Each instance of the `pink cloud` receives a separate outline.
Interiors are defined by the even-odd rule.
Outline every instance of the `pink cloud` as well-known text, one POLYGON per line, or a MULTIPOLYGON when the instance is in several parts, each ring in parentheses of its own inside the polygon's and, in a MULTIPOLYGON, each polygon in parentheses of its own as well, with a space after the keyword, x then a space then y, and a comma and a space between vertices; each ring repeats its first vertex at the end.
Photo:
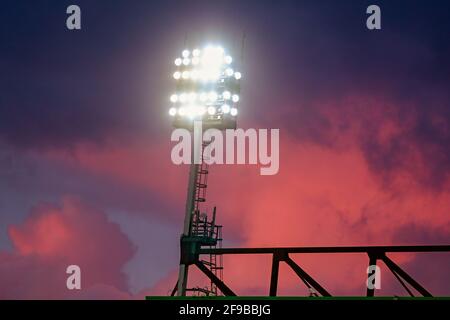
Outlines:
POLYGON ((62 200, 61 206, 46 204, 41 204, 35 207, 27 218, 22 224, 10 227, 9 232, 14 248, 13 252, 3 252, 0 256, 0 298, 20 299, 91 298, 121 298, 130 297, 126 277, 122 270, 125 263, 129 261, 135 252, 135 248, 116 223, 110 222, 104 213, 82 202, 78 198, 67 197, 62 200), (66 267, 73 264, 80 266, 82 275, 82 291, 68 290, 66 286, 66 267))
POLYGON ((168 136, 167 143, 156 144, 146 141, 140 140, 124 145, 118 145, 112 142, 101 148, 95 145, 81 144, 76 147, 72 152, 57 150, 47 151, 46 156, 52 159, 57 159, 68 165, 80 167, 93 174, 114 179, 117 182, 125 186, 130 185, 134 187, 142 189, 169 202, 173 199, 179 198, 173 195, 182 194, 186 187, 179 181, 185 181, 188 177, 183 167, 177 167, 171 163, 170 152, 170 136, 168 136))
MULTIPOLYGON (((417 119, 413 113, 398 119, 397 108, 390 100, 365 96, 353 96, 338 102, 323 102, 317 106, 320 113, 330 124, 323 133, 329 143, 320 144, 310 139, 301 139, 294 134, 281 130, 280 171, 276 176, 260 176, 258 168, 251 166, 212 166, 208 190, 208 207, 218 204, 219 222, 224 224, 225 239, 238 239, 240 246, 394 245, 399 244, 397 235, 404 226, 414 224, 431 231, 438 229, 450 240, 450 179, 446 178, 441 189, 430 188, 422 183, 422 178, 431 172, 421 146, 408 135, 417 119), (384 171, 375 166, 372 158, 380 155, 370 155, 365 147, 368 138, 383 149, 396 148, 399 139, 402 149, 395 152, 394 166, 387 167, 388 181, 384 171)), ((161 196, 165 201, 179 203, 180 212, 174 213, 182 223, 187 167, 175 167, 170 160, 170 143, 155 146, 142 141, 128 146, 113 146, 102 149, 81 146, 74 151, 74 157, 56 155, 62 159, 96 174, 106 175, 121 182, 143 187, 161 196)), ((303 263, 343 294, 361 289, 359 280, 364 278, 366 258, 337 258, 333 268, 329 268, 330 257, 309 256, 301 258, 303 263)), ((237 291, 267 293, 263 283, 268 279, 268 269, 260 267, 264 258, 252 258, 242 265, 240 258, 228 258, 229 267, 226 272, 231 282, 236 283, 237 291)), ((417 233, 410 232, 401 236, 409 244, 427 244, 417 233)), ((281 281, 287 292, 294 292, 299 287, 287 278, 281 281)), ((404 264, 413 263, 416 255, 401 255, 397 261, 404 264)), ((29 250, 24 243, 23 250, 29 250)))

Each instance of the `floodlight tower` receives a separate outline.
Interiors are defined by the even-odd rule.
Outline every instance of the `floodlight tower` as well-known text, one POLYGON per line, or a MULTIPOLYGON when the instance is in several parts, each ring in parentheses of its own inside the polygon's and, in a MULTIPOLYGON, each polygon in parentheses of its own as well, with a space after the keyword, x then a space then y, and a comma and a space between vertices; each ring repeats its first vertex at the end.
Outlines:
MULTIPOLYGON (((312 296, 331 296, 330 292, 290 257, 290 254, 323 254, 354 253, 368 255, 369 268, 377 265, 377 261, 384 263, 410 295, 414 296, 408 285, 422 295, 432 297, 430 293, 389 257, 387 253, 414 252, 450 252, 450 245, 408 246, 310 247, 274 247, 252 248, 221 248, 219 244, 221 239, 221 228, 215 224, 215 207, 210 221, 205 213, 200 213, 200 204, 205 202, 208 168, 205 162, 195 162, 195 158, 204 160, 203 148, 209 144, 204 143, 201 136, 197 137, 195 133, 196 124, 201 123, 203 129, 213 128, 221 130, 236 127, 237 105, 239 98, 241 73, 233 70, 232 64, 233 60, 221 46, 208 46, 202 49, 184 50, 179 58, 175 59, 176 70, 173 75, 176 81, 176 91, 170 98, 172 105, 169 110, 175 128, 183 128, 193 131, 198 147, 191 152, 192 158, 189 175, 183 232, 180 241, 180 265, 178 281, 170 295, 184 296, 188 290, 217 295, 218 289, 224 296, 236 296, 235 292, 221 279, 221 262, 217 263, 217 256, 220 262, 222 255, 249 254, 267 254, 272 256, 269 296, 277 296, 280 263, 286 263, 306 286, 312 296), (194 265, 212 281, 210 289, 195 288, 187 289, 188 269, 190 265, 194 265), (201 260, 207 255, 211 261, 201 260)), ((374 296, 376 290, 368 286, 365 294, 369 297, 374 296)), ((368 273, 367 285, 374 273, 368 273)))
MULTIPOLYGON (((233 69, 233 58, 220 46, 209 45, 203 48, 186 49, 182 51, 181 56, 175 59, 174 63, 176 67, 173 77, 176 81, 176 92, 170 96, 171 106, 168 113, 173 119, 173 127, 178 128, 183 128, 194 131, 194 123, 202 125, 202 129, 214 128, 221 130, 236 128, 236 117, 238 113, 237 105, 239 100, 241 73, 233 69)), ((204 162, 203 150, 204 144, 201 136, 196 137, 194 133, 194 139, 198 139, 193 145, 201 146, 199 151, 194 148, 191 153, 192 157, 189 174, 188 185, 183 232, 181 236, 180 247, 181 251, 178 281, 176 287, 177 295, 182 296, 186 295, 189 264, 184 263, 186 257, 195 248, 203 246, 215 246, 220 239, 220 230, 215 224, 215 208, 210 222, 205 215, 200 214, 199 204, 205 201, 208 169, 204 162), (194 161, 198 156, 201 161, 194 161)), ((213 268, 214 263, 210 263, 210 268, 213 268)))

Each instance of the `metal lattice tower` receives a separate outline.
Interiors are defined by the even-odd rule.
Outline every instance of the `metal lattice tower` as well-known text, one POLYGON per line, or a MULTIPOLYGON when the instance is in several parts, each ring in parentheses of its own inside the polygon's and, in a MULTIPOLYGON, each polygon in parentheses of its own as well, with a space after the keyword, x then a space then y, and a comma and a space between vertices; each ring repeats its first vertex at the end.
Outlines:
MULTIPOLYGON (((173 118, 173 126, 194 132, 194 146, 190 166, 183 232, 180 241, 180 265, 177 285, 171 294, 186 295, 187 290, 196 294, 218 295, 219 291, 213 280, 208 289, 200 288, 187 288, 189 266, 191 265, 192 255, 200 248, 216 249, 221 248, 222 235, 221 226, 216 225, 216 211, 215 207, 210 220, 207 213, 201 206, 206 200, 209 168, 205 162, 204 151, 207 144, 203 144, 201 131, 212 128, 220 130, 235 129, 239 98, 241 73, 234 69, 233 58, 220 46, 208 45, 201 49, 197 48, 191 51, 187 49, 183 50, 181 56, 175 59, 176 70, 172 76, 176 81, 176 92, 169 97, 172 104, 168 114, 173 118), (198 123, 200 126, 200 133, 196 135, 198 123)), ((212 254, 202 261, 202 268, 217 278, 222 280, 223 270, 221 254, 212 254)))
MULTIPOLYGON (((208 183, 209 166, 206 162, 207 159, 204 154, 203 150, 208 144, 203 142, 202 155, 202 162, 199 166, 198 169, 195 193, 195 211, 193 217, 191 228, 192 232, 192 237, 198 238, 202 246, 205 246, 211 249, 214 248, 222 248, 222 226, 216 224, 216 207, 214 207, 211 220, 208 220, 208 216, 206 211, 201 212, 204 210, 202 205, 206 200, 206 194, 208 183)), ((222 255, 213 253, 201 260, 219 279, 223 280, 223 262, 222 255)), ((220 292, 215 284, 211 280, 209 288, 199 289, 201 288, 186 289, 188 290, 196 292, 200 294, 217 296, 220 292)))
MULTIPOLYGON (((213 211, 210 220, 203 206, 206 200, 209 169, 203 152, 208 145, 203 143, 201 135, 195 136, 195 124, 199 122, 203 128, 223 129, 236 129, 237 104, 239 100, 241 74, 232 69, 232 57, 225 54, 224 48, 207 46, 203 49, 184 50, 181 56, 174 61, 178 69, 173 76, 177 81, 176 92, 170 99, 173 104, 168 113, 173 117, 173 127, 194 131, 194 148, 190 166, 183 233, 180 239, 180 265, 178 281, 171 295, 185 296, 188 291, 194 295, 216 295, 235 296, 236 294, 223 280, 222 255, 243 255, 264 254, 272 256, 269 295, 276 296, 278 291, 279 267, 281 263, 286 264, 298 277, 307 288, 310 296, 331 296, 330 292, 296 262, 291 255, 298 254, 363 254, 368 256, 369 267, 374 267, 383 262, 412 297, 414 289, 419 295, 431 297, 431 293, 389 257, 390 253, 409 252, 433 252, 450 253, 450 245, 408 246, 313 247, 222 248, 222 227, 216 224, 216 207, 213 211), (198 287, 187 288, 188 271, 190 266, 195 266, 210 279, 210 285, 205 288, 198 287)), ((368 286, 366 294, 369 298, 375 295, 375 289, 368 286)), ((367 282, 373 275, 368 273, 367 282)))
MULTIPOLYGON (((218 249, 222 248, 222 226, 216 224, 216 206, 213 210, 211 220, 202 205, 206 200, 206 193, 208 185, 208 181, 209 167, 205 160, 204 149, 208 144, 202 144, 201 157, 202 161, 201 164, 192 164, 190 173, 187 205, 190 211, 192 207, 192 214, 187 216, 188 221, 185 221, 185 232, 181 238, 181 246, 182 253, 181 262, 183 261, 183 251, 192 249, 192 245, 199 248, 218 249)), ((212 280, 208 288, 202 288, 198 287, 190 288, 187 287, 187 269, 185 264, 181 263, 179 277, 176 287, 172 293, 173 296, 177 290, 179 295, 186 295, 186 292, 192 292, 193 295, 219 295, 220 293, 215 283, 212 280)), ((200 261, 208 268, 208 270, 219 279, 223 280, 223 260, 221 254, 212 253, 207 256, 207 258, 200 261)))

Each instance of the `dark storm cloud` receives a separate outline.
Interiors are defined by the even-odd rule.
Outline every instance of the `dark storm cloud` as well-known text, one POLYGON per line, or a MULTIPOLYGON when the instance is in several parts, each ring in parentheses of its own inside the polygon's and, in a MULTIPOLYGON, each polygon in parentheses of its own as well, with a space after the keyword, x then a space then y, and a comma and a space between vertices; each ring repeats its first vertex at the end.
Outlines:
POLYGON ((65 26, 67 1, 44 1, 37 5, 33 2, 14 2, 2 4, 1 17, 0 65, 1 69, 0 83, 3 90, 0 99, 0 138, 11 144, 22 147, 71 147, 74 143, 82 141, 101 141, 107 137, 122 132, 133 133, 140 130, 151 130, 158 127, 159 121, 148 122, 153 114, 158 114, 161 102, 155 92, 160 91, 161 82, 158 78, 162 73, 158 58, 161 51, 149 45, 160 42, 155 28, 143 29, 137 33, 133 32, 141 21, 135 21, 133 13, 125 14, 117 3, 95 3, 83 1, 76 2, 82 7, 82 31, 68 31, 65 26))
MULTIPOLYGON (((266 128, 279 128, 296 138, 294 143, 310 142, 329 148, 339 148, 338 137, 350 133, 356 122, 362 129, 352 135, 373 171, 383 177, 405 167, 411 159, 411 146, 416 147, 429 169, 418 177, 424 182, 441 188, 450 169, 449 58, 450 11, 448 2, 404 1, 376 1, 382 8, 382 30, 370 32, 365 27, 366 9, 373 1, 168 1, 41 1, 2 1, 0 14, 0 159, 2 226, 18 223, 28 211, 24 208, 43 201, 57 201, 65 194, 75 194, 109 212, 123 214, 121 225, 149 253, 175 249, 167 242, 162 245, 153 239, 178 239, 176 231, 159 228, 158 222, 175 219, 182 210, 183 193, 176 191, 176 185, 184 185, 185 180, 173 179, 173 183, 161 184, 169 178, 163 164, 169 163, 169 153, 136 161, 125 146, 143 135, 151 140, 169 144, 170 125, 167 116, 167 98, 173 88, 172 61, 185 44, 215 40, 234 50, 233 56, 240 60, 242 33, 246 33, 244 54, 240 126, 250 122, 266 128), (70 148, 81 142, 90 142, 92 154, 101 153, 106 140, 122 152, 106 173, 112 158, 107 156, 85 165, 48 158, 54 149, 70 148), (82 7, 82 31, 70 32, 65 29, 66 7, 74 2, 82 7), (378 139, 386 119, 403 130, 383 142, 378 139), (130 219, 130 212, 141 212, 150 214, 153 229, 130 219), (27 149, 48 148, 51 152, 27 154, 27 149), (358 98, 351 106, 346 105, 348 96, 358 98), (154 190, 167 190, 167 199, 154 190)), ((257 221, 257 227, 246 223, 245 238, 267 237, 267 230, 261 222, 261 212, 272 218, 274 212, 286 213, 285 219, 276 219, 281 227, 269 230, 282 230, 279 240, 284 242, 293 219, 300 219, 306 231, 318 225, 323 230, 323 221, 309 220, 310 211, 327 214, 327 209, 316 207, 309 197, 303 201, 295 201, 299 196, 296 190, 304 178, 299 175, 291 185, 281 180, 264 188, 259 181, 245 191, 250 194, 244 203, 224 197, 217 199, 232 212, 240 213, 234 220, 224 217, 233 230, 233 221, 257 221), (261 204, 261 197, 267 194, 270 201, 261 204), (307 216, 297 215, 301 205, 307 216), (242 216, 242 204, 250 209, 242 216)), ((303 171, 312 173, 305 189, 320 198, 329 196, 329 188, 348 191, 349 195, 331 192, 331 196, 355 205, 358 212, 370 196, 353 191, 373 192, 364 177, 358 177, 353 162, 340 164, 340 157, 310 150, 308 154, 288 154, 294 160, 311 159, 303 164, 303 171), (327 176, 320 178, 321 168, 330 169, 330 175, 350 181, 330 183, 327 176), (316 170, 311 164, 327 162, 316 170)), ((398 231, 393 242, 432 243, 449 240, 445 232, 409 225, 398 231)), ((409 209, 390 208, 387 202, 381 209, 377 206, 366 214, 368 231, 384 230, 369 226, 372 211, 392 211, 401 216, 408 214, 409 209)), ((172 267, 173 256, 158 260, 154 276, 172 267)), ((236 180, 227 173, 218 187, 236 191, 236 180)), ((334 225, 331 218, 328 240, 333 244, 335 231, 345 230, 345 220, 334 225)), ((148 269, 150 256, 144 255, 131 269, 148 269)), ((316 233, 292 233, 301 236, 300 243, 315 241, 316 233)), ((143 272, 133 283, 146 283, 150 277, 143 272)), ((300 173, 296 162, 284 176, 300 173)), ((325 199, 345 213, 338 200, 325 199)), ((363 174, 366 163, 355 162, 358 168, 363 174)), ((428 263, 427 274, 433 274, 434 263, 428 263)), ((380 232, 376 238, 384 241, 390 237, 380 232)), ((417 260, 419 268, 425 267, 426 260, 417 260)), ((364 241, 356 235, 348 241, 364 241)), ((407 219, 417 219, 418 213, 407 219)), ((448 260, 439 265, 448 266, 448 260)), ((349 152, 351 158, 359 156, 349 152)))
MULTIPOLYGON (((82 31, 70 32, 65 29, 65 9, 70 2, 43 1, 38 7, 27 1, 5 3, 1 12, 0 75, 0 139, 19 147, 47 147, 66 148, 83 141, 98 142, 124 135, 155 134, 160 138, 169 127, 164 121, 168 94, 171 90, 170 62, 185 40, 190 44, 218 37, 239 56, 242 32, 246 33, 243 70, 244 76, 241 120, 244 125, 251 117, 256 123, 289 131, 302 141, 307 140, 331 147, 335 146, 336 131, 344 133, 357 121, 365 128, 357 138, 371 168, 386 177, 410 160, 410 148, 415 147, 428 166, 428 173, 419 177, 423 182, 440 187, 450 170, 450 95, 448 91, 450 84, 450 46, 447 40, 450 33, 450 5, 443 1, 430 5, 423 1, 378 1, 382 11, 382 31, 368 31, 365 26, 365 10, 371 2, 301 1, 246 1, 220 3, 207 1, 171 2, 135 1, 132 6, 120 1, 105 3, 79 0, 82 11, 82 31), (357 113, 347 113, 338 102, 346 97, 355 95, 388 102, 395 107, 379 121, 390 120, 403 130, 386 144, 377 140, 382 124, 365 119, 357 113), (339 125, 326 114, 330 110, 340 113, 339 125), (412 123, 404 121, 412 117, 412 123)), ((370 114, 376 106, 362 103, 357 112, 370 114)))
POLYGON ((3 196, 0 200, 0 209, 2 213, 2 225, 8 225, 5 220, 9 219, 8 215, 14 216, 13 219, 18 219, 22 213, 17 213, 24 207, 33 205, 36 201, 53 201, 69 194, 74 194, 98 206, 109 210, 124 211, 130 213, 134 212, 138 215, 151 215, 156 216, 163 220, 173 219, 174 205, 164 201, 155 194, 144 188, 116 181, 106 176, 84 171, 80 168, 62 163, 56 160, 42 157, 38 154, 18 152, 7 146, 0 144, 0 178, 2 182, 0 186, 0 191, 3 196))
POLYGON ((445 225, 435 229, 431 229, 420 225, 412 224, 407 224, 400 227, 396 232, 393 238, 394 242, 400 244, 408 245, 417 244, 445 244, 449 242, 450 238, 448 231, 450 227, 450 224, 445 225))
POLYGON ((362 136, 360 143, 372 169, 388 175, 403 167, 414 165, 413 161, 421 161, 424 167, 422 172, 416 172, 418 181, 431 188, 444 186, 450 172, 450 98, 444 98, 440 101, 430 100, 417 105, 399 105, 398 116, 394 119, 399 127, 404 129, 404 132, 389 139, 389 143, 378 142, 376 137, 381 128, 375 124, 367 124, 366 131, 362 136), (406 120, 411 116, 407 114, 412 114, 414 119, 412 125, 406 120), (414 157, 416 153, 421 157, 414 157), (440 105, 446 106, 440 109, 440 105))
POLYGON ((311 105, 317 98, 342 96, 349 92, 370 92, 375 95, 385 91, 402 99, 414 99, 425 92, 446 90, 449 80, 448 43, 445 39, 449 31, 447 3, 439 2, 433 6, 414 1, 379 2, 383 16, 383 31, 370 33, 365 27, 365 9, 370 2, 294 1, 240 1, 221 3, 206 1, 172 2, 137 1, 130 5, 123 2, 107 2, 77 1, 82 9, 83 31, 70 32, 65 29, 65 9, 70 2, 64 1, 42 1, 39 7, 27 1, 5 3, 1 12, 1 84, 3 91, 0 102, 0 136, 12 144, 24 146, 65 146, 84 140, 97 140, 114 133, 147 130, 157 132, 161 127, 159 119, 171 87, 166 76, 170 73, 170 62, 186 34, 188 42, 218 37, 239 53, 241 33, 245 31, 247 35, 245 71, 252 83, 243 83, 249 94, 257 90, 259 98, 247 103, 261 104, 262 110, 253 116, 257 119, 270 117, 274 102, 282 109, 290 102, 298 103, 299 115, 282 120, 278 126, 293 130, 299 127, 310 129, 310 137, 324 142, 323 132, 329 124, 314 109, 305 116, 301 105, 311 105))
MULTIPOLYGON (((414 277, 435 295, 444 295, 448 288, 450 281, 450 276, 448 272, 448 267, 450 263, 450 256, 445 252, 437 253, 417 253, 414 258, 403 266, 406 271, 414 277)), ((448 224, 434 229, 410 223, 403 226, 398 229, 394 235, 393 240, 396 244, 409 245, 415 245, 419 244, 426 245, 436 245, 440 244, 444 245, 449 243, 450 237, 448 232, 450 225, 448 224)))
POLYGON ((365 27, 365 9, 370 2, 323 2, 313 6, 308 2, 304 5, 286 5, 274 10, 273 16, 278 23, 268 23, 261 33, 261 38, 268 35, 273 45, 264 47, 273 65, 265 65, 265 73, 270 80, 270 90, 260 92, 262 108, 267 111, 256 114, 269 126, 282 128, 292 133, 301 141, 309 141, 336 148, 336 135, 345 134, 358 123, 362 128, 355 137, 371 168, 389 180, 390 175, 409 163, 416 151, 428 168, 417 180, 432 187, 441 187, 450 171, 450 97, 448 90, 450 86, 450 46, 447 40, 450 34, 450 10, 447 2, 437 2, 432 5, 416 1, 378 2, 382 9, 382 31, 368 31, 365 27), (377 140, 386 121, 392 121, 402 131, 389 139, 388 143, 377 140), (346 98, 355 96, 361 98, 352 106, 348 106, 346 98), (285 23, 276 19, 278 13, 283 13, 285 23), (370 117, 381 112, 382 116, 370 117))

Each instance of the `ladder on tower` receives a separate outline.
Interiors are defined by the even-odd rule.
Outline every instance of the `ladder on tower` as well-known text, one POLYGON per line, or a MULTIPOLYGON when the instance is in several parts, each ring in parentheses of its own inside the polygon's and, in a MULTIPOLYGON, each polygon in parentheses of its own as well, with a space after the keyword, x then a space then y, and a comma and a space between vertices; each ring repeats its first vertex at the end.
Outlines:
MULTIPOLYGON (((212 218, 210 221, 207 215, 198 211, 195 212, 192 223, 192 236, 198 238, 202 247, 215 248, 222 248, 222 226, 215 224, 216 208, 214 207, 212 218)), ((215 276, 221 280, 223 280, 223 260, 222 255, 216 254, 209 254, 206 259, 200 260, 215 276)), ((210 295, 217 296, 221 294, 216 285, 211 281, 208 288, 196 288, 200 290, 192 289, 198 294, 202 293, 205 295, 210 295)))
POLYGON ((208 178, 209 169, 207 164, 203 160, 199 167, 197 174, 197 179, 196 183, 195 196, 194 203, 195 201, 195 211, 198 211, 200 209, 200 205, 206 201, 206 193, 208 178))
MULTIPOLYGON (((202 208, 202 203, 206 202, 206 194, 208 179, 209 168, 203 153, 203 150, 206 145, 204 142, 202 150, 202 163, 198 166, 197 178, 195 188, 194 208, 195 208, 191 223, 191 236, 199 239, 201 246, 211 248, 222 248, 222 226, 216 224, 216 207, 214 207, 211 220, 209 220, 206 212, 201 212, 202 208)), ((202 261, 219 279, 223 280, 223 260, 222 255, 210 254, 207 259, 202 261)), ((201 295, 212 295, 216 296, 221 293, 212 281, 207 288, 194 288, 189 291, 194 291, 194 294, 201 295)))

